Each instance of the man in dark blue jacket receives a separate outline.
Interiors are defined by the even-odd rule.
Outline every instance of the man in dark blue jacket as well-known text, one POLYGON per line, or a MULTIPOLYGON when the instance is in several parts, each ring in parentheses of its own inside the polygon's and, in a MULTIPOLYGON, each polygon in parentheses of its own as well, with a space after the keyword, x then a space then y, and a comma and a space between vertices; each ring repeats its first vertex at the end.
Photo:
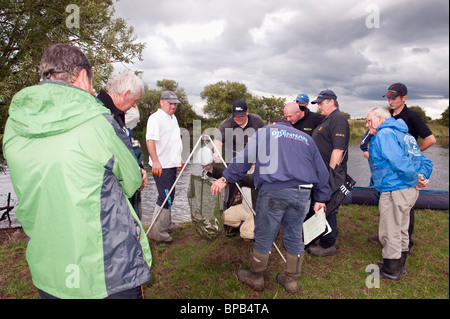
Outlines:
POLYGON ((253 256, 251 261, 250 270, 238 270, 238 279, 258 292, 264 289, 264 274, 268 267, 270 254, 272 245, 282 224, 283 228, 283 243, 287 250, 286 267, 286 274, 277 274, 277 281, 292 293, 296 293, 298 289, 297 280, 300 272, 304 254, 304 245, 302 237, 303 220, 309 210, 311 190, 314 189, 315 211, 318 212, 320 208, 324 208, 331 195, 331 190, 328 183, 329 174, 316 145, 310 136, 294 128, 288 123, 277 123, 272 125, 265 126, 258 130, 249 141, 245 149, 239 152, 223 173, 223 177, 215 182, 211 187, 212 194, 218 194, 228 183, 235 183, 242 179, 254 162, 255 168, 253 175, 255 188, 259 191, 256 207, 253 256))

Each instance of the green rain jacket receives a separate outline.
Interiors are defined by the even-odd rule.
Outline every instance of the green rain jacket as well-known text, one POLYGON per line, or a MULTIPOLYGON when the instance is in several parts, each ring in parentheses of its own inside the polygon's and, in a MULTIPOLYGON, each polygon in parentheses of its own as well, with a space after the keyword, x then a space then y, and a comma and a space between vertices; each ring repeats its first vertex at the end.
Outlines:
POLYGON ((105 107, 90 93, 60 81, 45 81, 38 85, 23 89, 13 97, 5 130, 3 147, 11 178, 19 203, 15 211, 18 220, 29 238, 26 255, 34 285, 45 292, 60 298, 104 298, 115 293, 137 287, 150 279, 151 253, 147 237, 140 222, 128 200, 141 185, 140 169, 133 154, 129 140, 105 107))

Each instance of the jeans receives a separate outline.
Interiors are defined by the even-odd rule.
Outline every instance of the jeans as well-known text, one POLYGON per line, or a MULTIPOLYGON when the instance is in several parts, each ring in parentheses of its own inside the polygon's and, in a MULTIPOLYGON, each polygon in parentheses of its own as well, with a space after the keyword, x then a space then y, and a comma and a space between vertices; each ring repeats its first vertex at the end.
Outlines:
POLYGON ((309 209, 311 190, 307 189, 291 188, 276 190, 260 190, 256 206, 255 226, 254 235, 254 249, 261 253, 266 254, 271 252, 273 242, 277 236, 281 225, 283 230, 282 235, 284 245, 288 253, 295 255, 300 255, 304 254, 304 244, 302 236, 304 219, 309 209))

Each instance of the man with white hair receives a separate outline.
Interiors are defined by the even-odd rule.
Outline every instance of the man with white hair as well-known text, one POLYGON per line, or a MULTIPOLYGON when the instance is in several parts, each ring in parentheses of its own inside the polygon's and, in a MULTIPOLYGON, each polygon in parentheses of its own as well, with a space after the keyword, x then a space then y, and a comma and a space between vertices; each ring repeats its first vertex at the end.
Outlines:
POLYGON ((109 109, 116 120, 121 127, 125 127, 125 114, 131 107, 136 107, 136 103, 140 100, 144 91, 144 85, 141 79, 133 73, 129 71, 124 71, 114 76, 107 82, 105 90, 101 90, 96 97, 109 109))
POLYGON ((414 137, 408 133, 408 127, 402 119, 397 120, 391 116, 387 109, 378 107, 370 110, 367 115, 366 126, 374 137, 371 140, 369 148, 369 163, 375 188, 380 192, 379 207, 380 216, 379 225, 379 239, 383 247, 382 252, 383 260, 380 271, 380 278, 398 281, 404 270, 406 260, 409 249, 409 235, 408 231, 410 219, 410 211, 419 196, 419 190, 427 185, 433 166, 432 162, 423 155, 414 137))
MULTIPOLYGON (((144 85, 142 80, 131 71, 124 71, 119 73, 108 80, 105 90, 100 90, 97 97, 111 113, 116 121, 125 133, 130 136, 125 124, 125 113, 132 108, 137 108, 137 103, 142 97, 144 90, 144 85)), ((142 183, 138 191, 141 191, 147 184, 147 174, 141 162, 140 164, 142 179, 142 183)), ((132 199, 132 203, 134 200, 135 194, 132 199)))

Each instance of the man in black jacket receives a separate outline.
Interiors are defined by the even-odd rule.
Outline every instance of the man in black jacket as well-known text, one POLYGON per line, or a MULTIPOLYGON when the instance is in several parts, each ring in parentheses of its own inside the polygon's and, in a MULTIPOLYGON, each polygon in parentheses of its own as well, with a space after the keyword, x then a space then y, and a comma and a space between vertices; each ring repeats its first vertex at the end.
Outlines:
MULTIPOLYGON (((137 107, 136 104, 141 98, 144 91, 144 85, 141 79, 133 73, 129 71, 124 71, 114 76, 107 82, 105 90, 100 90, 97 97, 111 113, 116 121, 125 133, 129 136, 129 132, 125 124, 125 114, 131 107, 137 107)), ((142 185, 131 199, 132 203, 136 200, 137 193, 141 191, 147 184, 147 174, 141 162, 142 185)))

